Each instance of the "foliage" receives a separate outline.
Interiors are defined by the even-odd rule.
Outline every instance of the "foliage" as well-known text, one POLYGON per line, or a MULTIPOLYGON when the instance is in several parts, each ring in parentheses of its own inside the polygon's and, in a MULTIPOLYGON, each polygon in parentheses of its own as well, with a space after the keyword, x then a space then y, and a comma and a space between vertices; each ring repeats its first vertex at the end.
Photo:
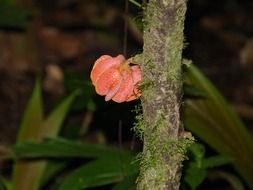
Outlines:
MULTIPOLYGON (((76 95, 76 93, 71 94, 67 99, 65 99, 45 120, 44 117, 42 103, 40 82, 41 81, 37 80, 34 90, 24 114, 24 116, 21 123, 20 130, 17 141, 17 145, 29 140, 32 140, 36 142, 41 142, 43 138, 48 137, 54 137, 58 135, 61 126, 66 116, 68 110, 76 95)), ((13 183, 14 189, 35 190, 39 187, 41 178, 46 166, 46 162, 42 161, 18 161, 14 164, 14 168, 13 183)))
MULTIPOLYGON (((65 120, 69 111, 81 111, 85 109, 95 111, 99 105, 93 100, 94 90, 87 77, 66 71, 64 78, 64 83, 67 93, 72 94, 65 99, 45 118, 43 106, 40 79, 36 83, 33 92, 23 116, 16 144, 11 148, 5 146, 1 158, 14 160, 13 180, 9 181, 8 177, 0 176, 0 190, 37 190, 41 189, 78 190, 108 185, 113 185, 112 190, 134 190, 139 168, 137 162, 133 162, 136 158, 136 153, 102 144, 92 144, 74 141, 58 137, 65 120)), ((197 144, 192 145, 188 151, 188 160, 184 162, 182 182, 186 189, 198 189, 212 171, 220 179, 227 181, 235 190, 244 190, 240 177, 253 189, 253 166, 251 162, 253 155, 253 143, 252 137, 238 116, 218 91, 211 83, 193 64, 186 68, 184 89, 185 99, 184 114, 185 126, 207 145, 197 144), (221 166, 233 165, 238 173, 229 173, 221 166), (218 155, 207 156, 208 145, 212 148, 217 151, 218 155)), ((0 29, 25 29, 32 10, 17 5, 14 0, 2 0, 0 4, 0 29)), ((143 117, 141 108, 137 108, 137 114, 134 130, 139 137, 143 139, 143 117)), ((131 17, 125 15, 130 29, 141 35, 136 24, 131 17)), ((128 0, 138 8, 146 8, 135 0, 128 0)))
MULTIPOLYGON (((66 189, 71 189, 75 190, 82 189, 109 184, 121 181, 126 177, 135 175, 138 171, 137 163, 132 163, 132 159, 136 156, 130 152, 111 147, 108 147, 104 145, 94 144, 88 144, 77 142, 72 141, 64 139, 45 139, 42 143, 28 142, 15 146, 13 150, 14 152, 14 157, 19 160, 22 159, 64 159, 67 161, 71 159, 84 158, 95 159, 95 160, 87 162, 65 175, 65 176, 60 182, 58 188, 62 190, 66 189)), ((65 168, 68 162, 64 162, 64 166, 65 168)))
POLYGON ((77 73, 74 73, 70 71, 65 71, 64 80, 64 86, 67 92, 70 93, 76 91, 79 93, 75 100, 74 100, 71 110, 75 111, 79 111, 85 109, 85 108, 89 110, 94 111, 96 110, 96 105, 92 97, 95 93, 95 91, 87 76, 86 78, 81 75, 77 73))
POLYGON ((194 65, 191 65, 185 69, 187 70, 185 77, 186 83, 200 90, 204 93, 204 98, 192 99, 187 99, 185 109, 185 126, 193 132, 197 136, 209 145, 215 150, 223 155, 229 156, 233 159, 232 164, 251 189, 253 186, 253 167, 252 163, 253 153, 253 139, 249 132, 244 125, 236 113, 212 84, 194 65))
MULTIPOLYGON (((59 138, 50 138, 57 136, 61 125, 66 116, 67 111, 71 108, 69 107, 78 93, 74 92, 66 99, 45 119, 44 118, 42 102, 40 81, 37 80, 34 90, 30 99, 22 120, 17 142, 12 150, 11 159, 15 160, 14 170, 13 187, 8 184, 8 189, 31 189, 36 190, 44 187, 56 175, 68 166, 69 162, 74 159, 95 159, 92 161, 86 161, 79 167, 68 173, 59 183, 55 184, 60 189, 82 189, 104 185, 119 182, 126 178, 136 175, 138 171, 137 162, 131 163, 135 156, 132 152, 97 144, 86 144, 59 138), (28 181, 26 176, 30 176, 28 181)), ((2 178, 0 185, 7 189, 7 181, 2 178)))
POLYGON ((184 175, 183 180, 189 185, 192 190, 195 190, 205 179, 209 168, 213 168, 216 167, 231 163, 232 159, 225 156, 219 155, 206 158, 205 155, 205 148, 202 144, 198 144, 196 143, 191 146, 189 150, 189 157, 191 158, 189 162, 187 163, 184 171, 184 175))
MULTIPOLYGON (((118 183, 112 189, 135 189, 135 182, 138 171, 138 162, 132 163, 137 155, 128 151, 99 144, 88 144, 56 137, 60 129, 62 123, 71 104, 76 96, 75 92, 55 109, 45 120, 44 118, 42 102, 40 82, 38 79, 23 118, 17 144, 13 147, 12 152, 9 156, 16 161, 15 167, 14 184, 18 185, 19 189, 23 186, 18 182, 23 182, 26 174, 33 174, 34 178, 29 180, 28 185, 31 185, 33 189, 45 188, 51 180, 68 167, 72 160, 81 159, 80 166, 67 169, 63 176, 54 183, 53 188, 63 189, 83 189, 110 184, 118 183), (33 163, 33 167, 28 167, 33 163)), ((196 189, 205 180, 210 169, 216 168, 225 164, 237 164, 236 145, 235 149, 228 152, 220 151, 220 155, 205 157, 205 146, 198 144, 193 144, 189 150, 188 154, 189 160, 184 163, 185 166, 183 174, 183 183, 187 184, 192 189, 196 189)), ((207 87, 204 89, 197 86, 197 82, 206 80, 202 74, 200 79, 195 67, 191 74, 187 73, 188 80, 186 88, 187 104, 202 101, 210 100, 207 91, 207 87), (195 83, 189 81, 194 81, 195 78, 195 83)), ((217 176, 227 181, 236 189, 243 189, 243 185, 235 175, 222 171, 216 171, 217 176)), ((224 139, 220 137, 219 132, 215 132, 216 136, 208 137, 205 130, 202 134, 199 130, 197 135, 211 145, 214 138, 219 147, 218 151, 223 147, 230 147, 223 144, 224 139)), ((1 177, 1 184, 3 188, 12 189, 11 183, 1 177)), ((197 128, 196 121, 186 118, 186 125, 197 128)), ((231 135, 230 128, 226 127, 226 134, 231 135)), ((213 127, 208 119, 205 124, 213 127)), ((242 155, 247 154, 242 149, 240 153, 242 155)), ((219 118, 219 122, 224 122, 224 118, 219 118)), ((211 111, 205 114, 212 115, 211 111)), ((249 171, 250 167, 244 169, 249 171)), ((188 115, 190 110, 186 110, 188 115)), ((204 120, 196 120, 200 122, 204 120)), ((212 106, 217 106, 213 103, 212 106)))

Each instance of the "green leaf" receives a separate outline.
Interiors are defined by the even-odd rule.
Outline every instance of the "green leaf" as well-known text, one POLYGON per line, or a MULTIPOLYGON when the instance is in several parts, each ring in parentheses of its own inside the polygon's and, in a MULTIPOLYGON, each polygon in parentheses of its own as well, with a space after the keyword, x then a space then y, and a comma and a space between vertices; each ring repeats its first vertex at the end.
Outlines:
POLYGON ((136 190, 136 182, 135 184, 137 176, 138 175, 134 175, 126 177, 123 179, 124 180, 120 182, 111 189, 113 190, 136 190))
POLYGON ((236 176, 230 173, 225 172, 221 171, 217 171, 215 172, 216 176, 219 176, 217 177, 222 178, 228 182, 233 188, 233 189, 238 190, 244 190, 244 188, 243 184, 240 179, 236 176))
MULTIPOLYGON (((13 151, 17 159, 30 159, 51 158, 55 159, 78 158, 103 158, 109 159, 122 158, 120 157, 127 158, 134 158, 134 155, 131 154, 131 152, 112 147, 110 147, 100 144, 86 144, 65 139, 58 138, 56 139, 45 139, 42 143, 30 142, 26 142, 18 145, 13 148, 13 151)), ((67 162, 65 161, 59 163, 55 163, 50 161, 51 164, 48 166, 41 182, 42 186, 55 174, 65 167, 67 162)))
POLYGON ((186 83, 183 85, 184 97, 195 98, 205 98, 205 93, 201 90, 197 88, 192 85, 186 84, 186 83))
POLYGON ((189 148, 188 151, 191 155, 192 158, 193 156, 193 160, 197 163, 198 167, 202 167, 202 162, 205 156, 205 149, 204 145, 197 143, 192 144, 189 148))
POLYGON ((199 168, 194 164, 190 164, 190 166, 186 169, 184 177, 184 181, 190 186, 191 190, 195 190, 204 180, 207 174, 207 173, 206 169, 200 168, 199 168))
POLYGON ((40 183, 43 190, 43 186, 47 183, 60 172, 67 166, 68 162, 65 160, 60 159, 57 159, 53 160, 49 160, 47 163, 44 174, 41 179, 41 182, 40 183))
POLYGON ((131 161, 133 157, 129 156, 119 157, 120 156, 112 158, 106 159, 99 159, 88 163, 80 167, 70 174, 66 176, 63 180, 62 184, 60 185, 59 190, 81 190, 93 187, 96 187, 118 182, 123 180, 125 176, 130 175, 131 175, 137 172, 136 166, 135 164, 131 164, 131 161))
POLYGON ((196 189, 204 180, 206 176, 207 170, 209 168, 211 168, 224 165, 230 163, 231 163, 232 159, 226 156, 220 155, 214 156, 207 158, 205 158, 205 149, 204 145, 197 143, 194 144, 189 147, 188 152, 188 153, 190 160, 191 161, 185 162, 186 167, 183 178, 186 183, 192 188, 190 189, 196 189))
POLYGON ((0 177, 0 190, 9 190, 10 188, 10 184, 6 179, 1 176, 0 177))
POLYGON ((39 138, 40 138, 40 130, 38 130, 42 127, 43 121, 43 109, 42 104, 41 89, 40 80, 36 80, 35 86, 32 94, 30 98, 27 106, 23 116, 18 134, 17 143, 18 144, 24 142, 24 141, 29 139, 30 140, 34 139, 35 140, 39 138))
POLYGON ((247 183, 252 190, 253 188, 253 166, 252 162, 253 154, 253 140, 251 135, 235 112, 218 91, 211 83, 194 65, 190 65, 187 69, 186 78, 185 76, 186 83, 199 89, 205 93, 205 99, 190 99, 186 100, 185 113, 184 112, 185 126, 193 132, 197 136, 210 145, 214 149, 223 155, 225 155, 234 159, 233 164, 237 170, 247 183))
POLYGON ((61 104, 57 106, 53 112, 43 121, 43 126, 40 131, 41 136, 42 138, 49 137, 57 137, 60 130, 60 126, 61 127, 64 120, 71 106, 71 105, 78 93, 79 92, 75 91, 65 99, 61 104))
POLYGON ((15 146, 13 150, 14 154, 15 154, 17 159, 38 158, 78 158, 76 157, 83 158, 91 158, 112 157, 116 157, 119 155, 131 154, 129 153, 131 152, 118 149, 119 148, 110 147, 100 144, 87 144, 58 138, 56 139, 45 139, 42 143, 28 142, 15 146))
POLYGON ((222 155, 216 155, 218 156, 214 156, 204 159, 202 164, 204 165, 201 167, 206 168, 211 168, 220 166, 232 163, 233 159, 230 158, 226 156, 222 155))
MULTIPOLYGON (((52 137, 57 136, 61 125, 72 102, 76 94, 71 95, 64 101, 50 114, 46 120, 43 119, 43 113, 41 93, 41 87, 40 82, 41 81, 37 80, 31 97, 23 117, 18 136, 17 145, 29 140, 36 142, 41 142, 43 138, 48 137, 52 137)), ((34 161, 30 160, 23 160, 21 161, 17 161, 14 166, 14 172, 13 179, 14 189, 23 190, 37 190, 40 184, 40 180, 46 166, 46 162, 38 160, 34 161)))
MULTIPOLYGON (((43 113, 41 93, 41 89, 40 80, 37 80, 31 97, 29 100, 28 105, 25 111, 21 124, 16 144, 20 144, 26 140, 39 140, 40 138, 40 134, 39 132, 42 127, 43 123, 43 113)), ((27 162, 16 162, 14 166, 14 172, 13 179, 14 189, 25 190, 35 190, 37 187, 39 182, 39 178, 38 171, 40 172, 41 162, 35 162, 31 163, 27 162), (25 179, 29 179, 30 180, 25 180, 25 179)))
POLYGON ((138 2, 134 0, 129 0, 131 3, 140 8, 142 8, 142 5, 138 2))
POLYGON ((78 91, 79 93, 77 97, 73 103, 72 108, 74 111, 78 111, 82 110, 86 108, 89 110, 93 111, 96 110, 96 105, 92 98, 95 93, 95 91, 93 86, 91 83, 89 78, 86 78, 86 79, 81 75, 77 73, 72 73, 74 72, 66 71, 64 77, 64 85, 68 93, 69 92, 78 91))

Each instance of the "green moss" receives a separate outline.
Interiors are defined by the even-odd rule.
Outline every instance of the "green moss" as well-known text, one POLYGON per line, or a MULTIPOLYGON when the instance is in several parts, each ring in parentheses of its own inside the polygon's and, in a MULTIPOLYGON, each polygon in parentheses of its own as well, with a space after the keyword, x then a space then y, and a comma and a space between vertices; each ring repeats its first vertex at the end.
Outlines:
POLYGON ((137 137, 142 140, 143 140, 144 132, 144 123, 142 109, 141 105, 137 105, 133 111, 136 113, 135 120, 134 124, 133 125, 132 129, 137 137))
POLYGON ((194 140, 186 136, 181 136, 178 132, 181 126, 180 122, 179 109, 181 103, 182 73, 181 69, 182 63, 182 51, 184 42, 183 35, 183 28, 184 16, 186 9, 186 0, 166 0, 160 1, 154 0, 150 0, 147 8, 144 13, 144 41, 143 54, 136 55, 132 60, 141 66, 143 81, 140 87, 142 93, 141 97, 144 115, 139 111, 136 117, 136 122, 133 128, 138 137, 144 140, 144 148, 143 153, 139 156, 141 168, 137 188, 139 190, 160 190, 171 189, 176 190, 179 186, 181 162, 186 159, 185 154, 188 147, 194 140))
MULTIPOLYGON (((142 171, 137 180, 137 184, 142 181, 145 181, 146 175, 151 173, 154 177, 155 181, 151 182, 155 184, 153 184, 154 188, 155 186, 159 187, 159 184, 163 184, 170 180, 170 181, 175 180, 176 184, 176 179, 168 179, 168 173, 173 173, 175 166, 170 164, 181 162, 186 159, 186 154, 187 150, 194 141, 194 137, 184 137, 177 139, 168 139, 161 144, 161 139, 156 136, 157 132, 149 133, 149 136, 145 136, 145 140, 149 142, 149 146, 147 146, 145 152, 145 157, 141 153, 138 158, 140 161, 142 171), (166 158, 171 160, 169 162, 165 162, 166 158)), ((160 127, 163 126, 163 121, 159 119, 153 127, 152 126, 153 130, 159 130, 160 127)), ((145 185, 142 189, 146 189, 145 185)), ((146 185, 149 183, 145 184, 146 185)))

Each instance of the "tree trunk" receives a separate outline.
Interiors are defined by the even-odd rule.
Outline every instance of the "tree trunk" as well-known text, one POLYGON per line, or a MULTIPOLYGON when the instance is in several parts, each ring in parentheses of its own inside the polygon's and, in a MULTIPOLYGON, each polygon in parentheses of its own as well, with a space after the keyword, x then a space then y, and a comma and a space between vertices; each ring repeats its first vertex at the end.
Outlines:
POLYGON ((142 92, 143 121, 144 143, 143 152, 141 160, 141 165, 140 174, 137 181, 137 190, 174 190, 179 189, 181 174, 182 161, 184 161, 186 149, 193 140, 193 138, 183 131, 180 114, 180 110, 182 95, 182 53, 184 37, 183 36, 184 21, 186 9, 186 0, 150 0, 145 11, 144 26, 144 41, 143 54, 134 58, 135 62, 140 63, 143 77, 142 92))

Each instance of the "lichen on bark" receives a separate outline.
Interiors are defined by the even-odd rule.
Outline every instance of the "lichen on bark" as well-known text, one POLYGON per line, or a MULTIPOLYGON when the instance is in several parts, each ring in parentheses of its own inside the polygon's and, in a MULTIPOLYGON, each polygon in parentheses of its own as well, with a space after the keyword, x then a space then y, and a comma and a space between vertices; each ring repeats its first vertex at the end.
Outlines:
POLYGON ((144 14, 145 16, 144 40, 143 55, 134 57, 134 62, 139 63, 141 66, 143 76, 142 95, 141 99, 143 110, 143 116, 144 144, 141 162, 140 174, 137 181, 137 190, 175 190, 179 188, 181 173, 182 162, 185 158, 186 149, 193 140, 190 136, 180 135, 185 134, 181 123, 180 110, 182 95, 182 51, 184 44, 183 28, 186 9, 186 0, 150 0, 144 14))

